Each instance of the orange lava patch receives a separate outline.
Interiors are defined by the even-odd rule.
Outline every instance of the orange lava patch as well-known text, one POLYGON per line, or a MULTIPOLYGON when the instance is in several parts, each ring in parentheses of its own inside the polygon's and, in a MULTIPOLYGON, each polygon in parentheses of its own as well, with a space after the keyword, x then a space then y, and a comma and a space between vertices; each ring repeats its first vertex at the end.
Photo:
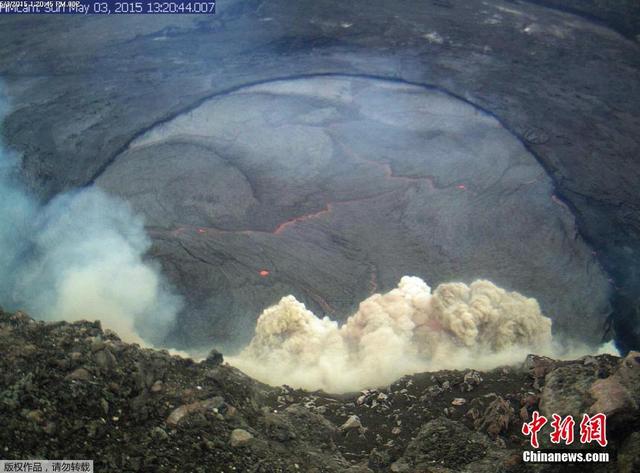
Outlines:
POLYGON ((262 277, 265 277, 269 275, 271 271, 265 270, 264 269, 259 271, 259 275, 262 277))

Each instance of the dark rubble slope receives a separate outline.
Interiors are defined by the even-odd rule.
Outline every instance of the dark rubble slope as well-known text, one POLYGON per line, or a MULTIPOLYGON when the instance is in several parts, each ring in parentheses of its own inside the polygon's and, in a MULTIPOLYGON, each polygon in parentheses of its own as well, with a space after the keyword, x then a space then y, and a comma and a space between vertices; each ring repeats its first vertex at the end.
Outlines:
POLYGON ((551 412, 579 413, 595 408, 609 414, 609 448, 617 460, 605 466, 580 467, 580 471, 638 471, 640 446, 638 407, 640 399, 640 355, 635 352, 623 359, 610 356, 588 357, 564 363, 532 355, 518 368, 500 368, 488 372, 446 371, 406 376, 388 387, 341 396, 264 386, 212 356, 200 363, 122 342, 113 332, 101 329, 99 322, 51 323, 35 321, 20 311, 14 314, 0 312, 0 457, 4 459, 47 458, 94 459, 97 472, 368 472, 483 472, 570 471, 569 466, 525 465, 520 460, 526 439, 520 433, 521 424, 536 408, 550 417, 551 412))

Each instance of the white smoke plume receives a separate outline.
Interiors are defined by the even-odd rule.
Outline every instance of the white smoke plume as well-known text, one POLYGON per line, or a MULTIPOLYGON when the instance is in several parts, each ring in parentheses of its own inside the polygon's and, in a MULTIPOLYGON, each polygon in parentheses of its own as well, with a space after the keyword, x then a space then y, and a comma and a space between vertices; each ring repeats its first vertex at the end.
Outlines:
MULTIPOLYGON (((26 191, 19 178, 20 157, 0 144, 0 304, 6 309, 22 309, 36 316, 52 320, 101 320, 103 327, 113 329, 126 341, 141 343, 160 343, 171 328, 182 303, 165 282, 156 266, 143 259, 151 242, 145 233, 142 219, 133 213, 128 204, 93 187, 62 194, 42 205, 26 191)), ((7 113, 6 101, 0 100, 0 123, 7 113)))
POLYGON ((396 288, 385 294, 375 294, 360 303, 358 311, 341 326, 327 318, 319 319, 292 296, 285 297, 276 305, 265 310, 258 319, 255 337, 239 356, 230 359, 231 363, 258 379, 271 384, 284 384, 311 389, 322 389, 329 392, 342 392, 387 384, 406 374, 431 370, 465 368, 485 369, 523 359, 528 352, 544 353, 552 350, 551 320, 542 315, 537 301, 514 292, 508 292, 485 280, 474 281, 470 286, 460 283, 440 284, 433 293, 421 278, 404 276, 396 288))

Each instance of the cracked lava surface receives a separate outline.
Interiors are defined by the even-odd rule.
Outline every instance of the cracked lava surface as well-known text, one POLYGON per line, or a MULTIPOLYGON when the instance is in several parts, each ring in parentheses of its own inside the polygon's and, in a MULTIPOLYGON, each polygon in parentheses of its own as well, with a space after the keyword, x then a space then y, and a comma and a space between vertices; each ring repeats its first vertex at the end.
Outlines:
POLYGON ((608 283, 593 254, 577 233, 573 216, 563 203, 556 201, 550 177, 522 143, 489 114, 442 91, 394 81, 348 76, 322 76, 272 81, 215 96, 192 109, 150 129, 122 151, 95 181, 99 186, 130 201, 136 211, 144 215, 154 244, 152 254, 189 302, 179 326, 191 345, 217 342, 222 348, 250 339, 258 313, 284 295, 293 294, 315 312, 343 321, 370 292, 390 290, 404 274, 420 276, 433 287, 441 282, 487 278, 504 287, 538 299, 545 314, 553 318, 556 329, 586 340, 597 341, 607 303, 608 283))

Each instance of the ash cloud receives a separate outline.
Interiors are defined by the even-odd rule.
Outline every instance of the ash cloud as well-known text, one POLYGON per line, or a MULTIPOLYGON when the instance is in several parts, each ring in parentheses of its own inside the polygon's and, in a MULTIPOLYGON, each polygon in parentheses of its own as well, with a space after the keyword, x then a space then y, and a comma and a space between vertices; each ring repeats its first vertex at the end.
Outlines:
MULTIPOLYGON (((0 302, 6 309, 21 309, 48 320, 101 320, 104 327, 115 330, 124 340, 144 344, 160 344, 173 326, 176 314, 182 308, 182 301, 167 284, 156 265, 144 260, 151 243, 145 232, 142 219, 134 213, 128 204, 94 187, 63 193, 43 205, 26 191, 19 178, 20 156, 0 144, 0 302)), ((8 103, 0 98, 0 124, 8 112, 8 103)))
POLYGON ((308 389, 322 389, 328 392, 344 392, 389 384, 403 375, 424 371, 468 368, 485 369, 521 362, 528 353, 574 356, 592 351, 586 347, 562 347, 552 340, 551 320, 543 315, 536 300, 498 287, 489 281, 479 279, 468 286, 461 283, 440 284, 434 291, 420 278, 404 276, 396 288, 385 294, 375 294, 360 303, 358 311, 341 326, 327 318, 320 319, 292 296, 283 297, 278 304, 265 310, 258 319, 255 337, 241 353, 228 361, 255 378, 270 384, 287 384, 308 389))

